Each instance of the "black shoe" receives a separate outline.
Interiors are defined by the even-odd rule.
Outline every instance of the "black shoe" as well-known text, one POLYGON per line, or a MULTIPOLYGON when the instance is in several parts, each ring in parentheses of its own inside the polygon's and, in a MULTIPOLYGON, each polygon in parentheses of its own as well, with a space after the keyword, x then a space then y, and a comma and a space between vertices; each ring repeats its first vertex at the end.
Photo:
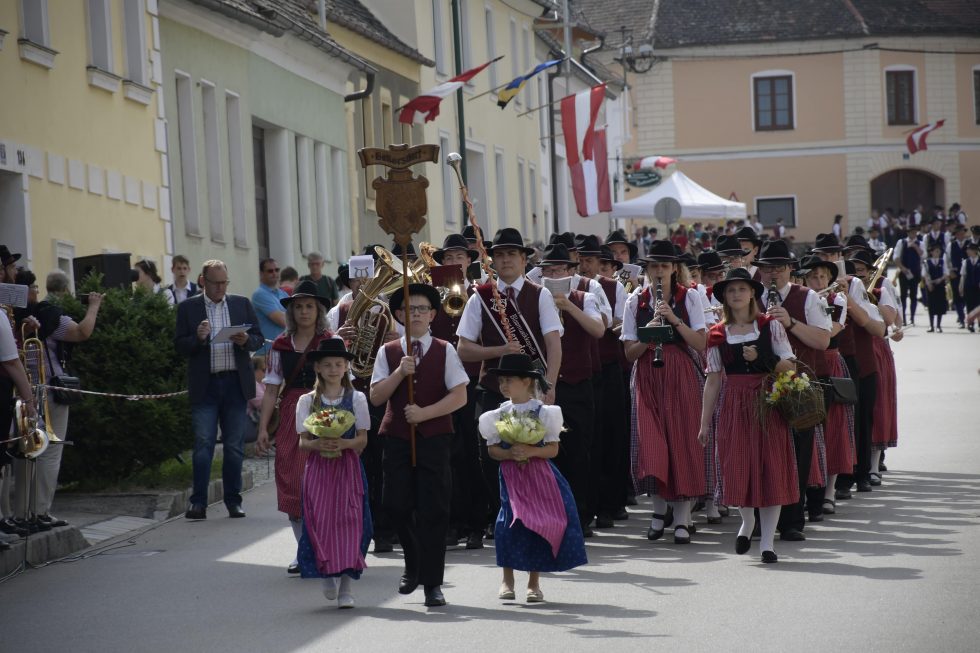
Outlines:
POLYGON ((628 495, 626 501, 626 505, 629 506, 634 506, 638 505, 635 495, 628 495))
POLYGON ((417 588, 419 584, 417 578, 405 574, 401 576, 398 587, 398 591, 400 594, 407 595, 413 593, 417 588))
POLYGON ((32 533, 39 532, 46 532, 52 530, 52 526, 45 522, 41 521, 36 517, 29 520, 29 528, 32 533))
POLYGON ((614 528, 614 521, 613 517, 606 515, 597 515, 595 523, 595 528, 600 529, 614 528))
POLYGON ((872 487, 876 487, 881 486, 882 482, 880 475, 875 473, 871 473, 869 477, 869 483, 872 487))
POLYGON ((465 548, 471 550, 477 549, 481 549, 484 547, 482 535, 478 532, 473 531, 467 536, 465 548))
POLYGON ((239 504, 234 506, 230 506, 227 508, 228 512, 230 518, 242 518, 246 517, 246 513, 239 504))
POLYGON ((690 536, 690 532, 687 526, 681 525, 674 528, 674 544, 689 544, 691 540, 690 536))
POLYGON ((4 541, 0 541, 0 551, 7 551, 11 549, 12 548, 10 544, 4 541))
POLYGON ((935 332, 935 329, 931 327, 927 330, 928 333, 932 333, 935 332))
POLYGON ((787 541, 805 541, 806 539, 805 535, 802 531, 795 529, 788 529, 780 533, 780 540, 787 541))
MULTIPOLYGON (((663 536, 664 530, 667 525, 665 521, 664 526, 657 530, 653 529, 652 525, 648 528, 646 536, 648 540, 654 541, 659 539, 663 536)), ((654 513, 653 516, 654 519, 665 520, 665 517, 666 516, 654 513)))
POLYGON ((7 518, 9 519, 0 520, 0 532, 10 535, 15 535, 23 537, 29 534, 28 529, 20 527, 13 519, 7 518))
POLYGON ((975 333, 976 331, 975 326, 972 324, 971 324, 967 326, 968 331, 971 333, 975 333))
POLYGON ((424 589, 425 598, 424 605, 427 607, 436 607, 445 606, 447 603, 440 586, 425 586, 424 589))
POLYGON ((389 553, 393 551, 393 544, 389 539, 379 537, 375 538, 373 551, 375 554, 382 553, 389 553))
POLYGON ((745 554, 749 550, 751 545, 751 539, 745 536, 737 536, 735 544, 735 553, 740 555, 745 554))
MULTIPOLYGON (((16 518, 12 521, 16 527, 24 532, 25 536, 29 534, 35 534, 41 531, 41 529, 37 522, 25 519, 16 518)), ((48 530, 50 530, 49 526, 48 530)))
POLYGON ((592 528, 588 525, 584 525, 582 528, 583 536, 585 538, 590 538, 594 536, 594 532, 592 528))
POLYGON ((778 560, 778 558, 774 551, 763 551, 761 557, 761 561, 764 563, 776 563, 778 560))
POLYGON ((852 494, 849 490, 835 489, 835 500, 848 500, 852 498, 852 494))
POLYGON ((824 521, 823 513, 809 513, 809 522, 814 523, 818 523, 824 521))
POLYGON ((54 517, 48 514, 47 514, 37 516, 38 520, 47 524, 54 528, 63 527, 68 525, 68 521, 54 517))
POLYGON ((203 520, 207 518, 206 513, 206 506, 193 505, 185 512, 185 518, 191 520, 203 520))
POLYGON ((871 492, 872 490, 871 483, 867 480, 861 480, 863 481, 858 481, 857 486, 857 491, 860 493, 871 492))
POLYGON ((494 526, 492 525, 485 530, 484 537, 484 539, 491 540, 495 539, 494 538, 494 526))
POLYGON ((625 507, 622 507, 618 512, 613 515, 613 519, 617 521, 624 521, 629 519, 629 514, 625 507))
POLYGON ((291 563, 287 568, 287 574, 293 575, 301 573, 300 571, 298 563, 291 563))

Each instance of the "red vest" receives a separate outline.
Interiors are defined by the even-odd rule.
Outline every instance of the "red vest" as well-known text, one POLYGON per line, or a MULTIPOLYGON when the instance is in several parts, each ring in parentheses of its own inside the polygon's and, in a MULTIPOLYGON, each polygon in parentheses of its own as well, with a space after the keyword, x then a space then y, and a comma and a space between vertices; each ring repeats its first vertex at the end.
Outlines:
MULTIPOLYGON (((434 337, 445 341, 451 344, 454 348, 458 348, 458 338, 456 331, 459 325, 459 317, 451 317, 442 310, 438 310, 435 318, 430 325, 430 332, 434 337)), ((463 362, 463 366, 470 378, 475 378, 479 376, 480 372, 481 363, 478 361, 474 362, 463 362)), ((467 296, 471 296, 473 292, 472 286, 467 288, 467 296)))
MULTIPOLYGON (((431 345, 416 367, 414 378, 414 403, 419 406, 428 406, 436 403, 446 396, 449 390, 445 385, 446 349, 449 345, 445 341, 433 338, 431 345)), ((408 404, 408 384, 403 380, 389 399, 379 431, 379 435, 408 439, 410 435, 410 428, 403 411, 408 404)), ((424 437, 454 433, 451 413, 415 425, 416 433, 424 437)), ((395 370, 400 364, 403 353, 400 339, 386 344, 378 354, 385 356, 390 371, 395 370)))
MULTIPOLYGON (((517 305, 524 318, 531 332, 537 340, 543 357, 548 355, 541 329, 538 302, 542 287, 526 279, 516 299, 517 305)), ((480 337, 482 346, 493 347, 504 345, 504 340, 497 328, 491 321, 499 323, 499 319, 495 312, 492 318, 488 316, 485 308, 481 305, 482 328, 480 337)), ((499 367, 500 359, 483 360, 483 367, 480 374, 480 383, 485 389, 499 394, 499 385, 495 375, 487 375, 485 370, 499 367)))
MULTIPOLYGON (((807 324, 805 308, 806 299, 809 293, 808 288, 795 284, 790 284, 790 290, 781 305, 789 314, 793 318, 799 322, 807 324)), ((809 368, 810 373, 816 373, 819 362, 823 357, 819 350, 814 349, 806 345, 796 337, 791 330, 787 328, 787 335, 795 356, 798 360, 809 368)), ((800 373, 808 371, 804 368, 800 373)))
MULTIPOLYGON (((594 372, 592 354, 592 345, 598 340, 587 333, 581 325, 572 317, 566 316, 564 320, 564 333, 561 340, 562 344, 562 362, 558 378, 566 383, 575 384, 591 378, 594 372)), ((570 301, 581 310, 584 306, 585 293, 574 289, 569 296, 570 301)))

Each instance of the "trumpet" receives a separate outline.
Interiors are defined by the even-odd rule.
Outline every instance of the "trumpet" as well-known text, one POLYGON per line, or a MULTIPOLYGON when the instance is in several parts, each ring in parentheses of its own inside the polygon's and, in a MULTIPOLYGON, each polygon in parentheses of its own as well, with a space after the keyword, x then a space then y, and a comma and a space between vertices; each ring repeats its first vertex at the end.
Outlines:
POLYGON ((840 292, 845 290, 841 283, 835 281, 823 290, 817 291, 817 295, 821 298, 826 298, 832 293, 840 292))
MULTIPOLYGON (((455 282, 448 286, 434 286, 439 293, 442 310, 449 316, 455 318, 462 314, 467 300, 463 284, 464 272, 460 277, 459 282, 455 282)), ((419 244, 419 257, 425 264, 429 270, 440 265, 432 256, 438 248, 426 241, 419 244)), ((430 284, 432 276, 429 272, 430 284)))

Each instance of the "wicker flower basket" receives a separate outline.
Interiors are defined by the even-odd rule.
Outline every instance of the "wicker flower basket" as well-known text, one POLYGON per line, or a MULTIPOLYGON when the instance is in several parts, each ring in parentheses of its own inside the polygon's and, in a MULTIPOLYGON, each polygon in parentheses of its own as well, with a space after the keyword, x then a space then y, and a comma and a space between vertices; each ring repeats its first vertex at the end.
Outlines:
POLYGON ((776 406, 786 422, 793 430, 804 430, 813 428, 826 420, 826 412, 822 389, 816 384, 811 384, 807 389, 789 392, 780 398, 776 406))

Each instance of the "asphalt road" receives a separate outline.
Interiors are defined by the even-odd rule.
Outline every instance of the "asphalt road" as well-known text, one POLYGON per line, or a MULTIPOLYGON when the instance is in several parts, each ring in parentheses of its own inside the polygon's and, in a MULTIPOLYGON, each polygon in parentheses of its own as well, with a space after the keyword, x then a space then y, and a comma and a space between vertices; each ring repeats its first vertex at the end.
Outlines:
POLYGON ((980 337, 952 328, 943 335, 926 334, 921 326, 895 347, 899 367, 900 445, 888 453, 884 487, 839 504, 835 519, 808 527, 806 543, 776 542, 779 564, 761 565, 756 542, 747 556, 732 553, 737 516, 716 527, 701 524, 690 546, 644 540, 649 505, 636 507, 630 520, 589 540, 590 565, 542 579, 546 603, 501 602, 495 597, 500 578, 491 549, 451 551, 447 557, 447 608, 425 609, 421 592, 403 598, 395 590, 401 567, 399 553, 368 557, 369 569, 355 586, 357 609, 340 612, 321 597, 319 582, 286 577, 284 568, 295 548, 285 518, 275 511, 275 488, 268 484, 246 495, 247 519, 229 520, 218 505, 206 522, 171 521, 135 538, 135 542, 83 560, 32 570, 0 586, 0 651, 31 651, 277 651, 586 650, 610 645, 616 650, 713 651, 735 649, 762 651, 903 650, 977 651, 980 644, 980 443, 977 414, 980 397, 980 337))

